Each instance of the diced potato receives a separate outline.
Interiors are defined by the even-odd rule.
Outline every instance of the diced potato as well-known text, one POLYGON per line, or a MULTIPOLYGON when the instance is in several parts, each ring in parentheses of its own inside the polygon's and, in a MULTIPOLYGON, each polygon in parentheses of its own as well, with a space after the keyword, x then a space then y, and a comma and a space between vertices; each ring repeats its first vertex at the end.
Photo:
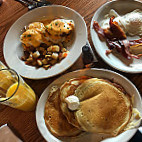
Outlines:
POLYGON ((41 66, 42 66, 42 61, 41 60, 37 60, 38 65, 41 66))
POLYGON ((59 52, 60 51, 60 47, 58 45, 54 45, 47 48, 48 53, 49 52, 59 52))
POLYGON ((68 50, 66 48, 62 48, 61 51, 62 52, 66 52, 68 50))
POLYGON ((63 58, 67 57, 67 56, 69 52, 69 51, 61 53, 59 55, 59 60, 63 59, 63 58))
POLYGON ((58 58, 58 53, 53 53, 52 56, 52 58, 57 60, 58 58))
POLYGON ((43 59, 42 62, 44 65, 48 64, 48 61, 45 59, 43 59))
POLYGON ((38 58, 40 55, 39 51, 37 51, 33 53, 33 57, 36 58, 38 58))
POLYGON ((53 59, 55 60, 51 60, 50 63, 50 64, 55 65, 53 64, 57 63, 57 60, 53 59))
POLYGON ((33 53, 31 52, 29 56, 29 58, 32 58, 33 57, 33 53))
POLYGON ((45 55, 45 58, 51 58, 53 56, 51 55, 45 55))
POLYGON ((51 66, 49 65, 43 65, 44 68, 47 69, 51 66))
POLYGON ((53 59, 51 58, 46 58, 47 61, 51 61, 53 59))
POLYGON ((36 66, 37 64, 36 60, 35 62, 34 60, 32 63, 33 66, 36 66))
POLYGON ((32 60, 34 59, 30 57, 25 61, 30 62, 34 61, 32 60))
POLYGON ((51 52, 47 52, 48 55, 51 55, 53 53, 51 52))

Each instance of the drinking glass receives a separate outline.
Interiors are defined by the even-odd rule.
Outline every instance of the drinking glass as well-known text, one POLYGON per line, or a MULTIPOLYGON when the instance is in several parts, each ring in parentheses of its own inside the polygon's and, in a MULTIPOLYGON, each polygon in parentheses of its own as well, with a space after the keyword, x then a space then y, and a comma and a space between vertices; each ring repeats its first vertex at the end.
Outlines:
POLYGON ((17 72, 12 69, 9 69, 5 67, 1 62, 0 65, 0 104, 2 104, 21 110, 26 111, 30 111, 34 110, 34 109, 36 105, 36 96, 34 92, 31 88, 31 87, 27 85, 24 81, 17 73, 17 72))

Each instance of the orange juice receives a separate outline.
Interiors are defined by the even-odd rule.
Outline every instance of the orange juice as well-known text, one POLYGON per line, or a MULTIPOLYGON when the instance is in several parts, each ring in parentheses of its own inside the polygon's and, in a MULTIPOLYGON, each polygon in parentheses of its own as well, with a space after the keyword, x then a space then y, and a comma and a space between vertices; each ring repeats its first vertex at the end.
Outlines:
POLYGON ((4 97, 5 97, 5 93, 6 91, 9 87, 10 86, 15 82, 17 81, 11 76, 11 74, 7 71, 0 71, 0 95, 4 97))
MULTIPOLYGON (((14 95, 15 96, 13 96, 8 100, 10 104, 11 107, 25 111, 30 111, 34 110, 36 103, 36 96, 33 90, 25 83, 21 84, 23 83, 20 83, 18 89, 14 95)), ((15 91, 17 87, 18 83, 17 81, 16 83, 15 83, 9 87, 9 88, 6 94, 6 97, 10 97, 15 91)))

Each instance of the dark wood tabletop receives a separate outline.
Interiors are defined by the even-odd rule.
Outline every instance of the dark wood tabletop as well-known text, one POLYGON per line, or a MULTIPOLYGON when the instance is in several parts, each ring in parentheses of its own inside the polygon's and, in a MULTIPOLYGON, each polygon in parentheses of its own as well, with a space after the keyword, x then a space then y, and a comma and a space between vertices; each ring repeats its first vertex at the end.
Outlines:
MULTIPOLYGON (((35 111, 29 112, 25 112, 5 106, 0 105, 0 126, 7 123, 8 125, 19 138, 25 142, 41 142, 45 141, 44 139, 41 135, 37 127, 36 122, 35 115, 35 111)), ((90 26, 91 20, 93 15, 97 9, 99 7, 107 1, 108 0, 49 0, 52 4, 63 5, 71 8, 75 10, 83 16, 87 25, 88 31, 88 37, 93 50, 97 57, 98 61, 99 62, 95 64, 95 68, 104 68, 112 70, 117 72, 125 76, 131 81, 133 82, 141 94, 142 94, 142 75, 141 73, 137 74, 130 74, 121 72, 112 68, 108 65, 96 54, 90 35, 90 26)), ((21 4, 21 3, 17 2, 14 0, 3 0, 3 4, 0 7, 0 60, 6 65, 3 54, 3 44, 5 36, 7 32, 13 23, 21 16, 27 12, 28 12, 28 8, 21 4)), ((47 86, 54 80, 58 77, 65 73, 80 69, 84 67, 82 59, 82 54, 79 59, 75 62, 73 66, 63 73, 55 77, 50 78, 41 80, 36 80, 24 79, 27 84, 29 84, 39 98, 42 93, 47 86)), ((10 52, 11 48, 10 46, 9 48, 9 52, 10 52)))

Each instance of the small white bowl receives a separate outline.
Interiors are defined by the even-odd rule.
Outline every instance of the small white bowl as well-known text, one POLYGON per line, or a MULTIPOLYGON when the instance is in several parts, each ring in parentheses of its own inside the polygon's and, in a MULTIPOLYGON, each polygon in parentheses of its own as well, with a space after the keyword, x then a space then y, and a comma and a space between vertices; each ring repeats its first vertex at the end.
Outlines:
MULTIPOLYGON (((115 1, 108 2, 103 5, 102 6, 98 8, 94 15, 92 19, 90 28, 91 36, 94 46, 97 52, 102 59, 108 64, 114 68, 121 71, 129 73, 141 73, 142 71, 142 58, 138 59, 134 59, 131 61, 127 60, 126 58, 121 55, 121 53, 114 53, 116 54, 110 53, 107 57, 106 52, 107 48, 108 50, 108 46, 107 46, 105 41, 101 41, 98 36, 94 29, 93 28, 93 24, 94 20, 98 22, 100 24, 102 20, 103 20, 105 15, 108 14, 111 9, 114 9, 118 14, 123 15, 132 11, 136 9, 141 9, 142 11, 142 2, 134 0, 113 0, 115 1)), ((135 39, 139 37, 131 37, 131 39, 135 39)), ((130 38, 128 35, 128 39, 130 38)))
POLYGON ((25 14, 21 17, 12 25, 7 34, 4 41, 4 49, 3 49, 5 61, 9 67, 15 70, 22 76, 26 78, 35 79, 39 79, 48 78, 56 75, 61 73, 69 68, 78 58, 81 54, 82 48, 86 43, 87 39, 87 28, 84 20, 80 14, 76 12, 76 11, 64 6, 58 5, 52 5, 50 6, 49 6, 37 8, 25 14), (43 19, 52 19, 56 17, 64 17, 65 19, 69 19, 74 20, 75 26, 75 37, 73 42, 69 50, 70 51, 68 56, 59 63, 56 64, 51 68, 47 70, 43 68, 39 68, 37 69, 34 67, 27 65, 20 59, 23 54, 23 49, 21 43, 19 39, 23 29, 25 25, 27 25, 32 22, 39 21, 43 19))

